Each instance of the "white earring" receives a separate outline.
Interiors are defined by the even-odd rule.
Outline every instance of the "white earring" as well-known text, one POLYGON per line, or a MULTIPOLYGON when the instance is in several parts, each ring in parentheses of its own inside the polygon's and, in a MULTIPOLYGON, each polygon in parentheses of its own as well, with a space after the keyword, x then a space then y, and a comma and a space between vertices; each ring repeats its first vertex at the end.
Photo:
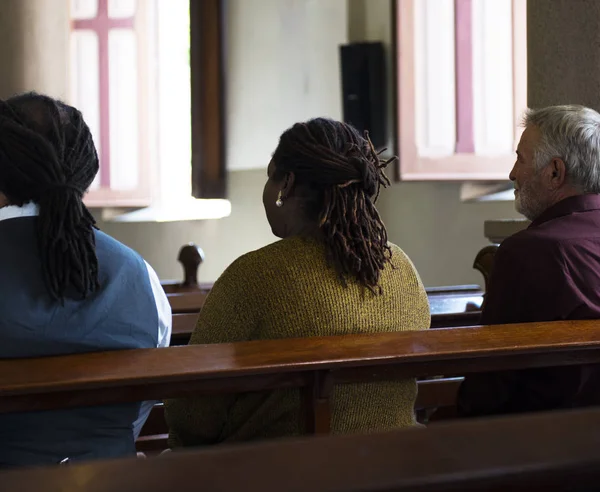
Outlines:
POLYGON ((278 196, 278 197, 275 203, 277 207, 281 207, 283 206, 282 193, 283 192, 279 191, 278 196))

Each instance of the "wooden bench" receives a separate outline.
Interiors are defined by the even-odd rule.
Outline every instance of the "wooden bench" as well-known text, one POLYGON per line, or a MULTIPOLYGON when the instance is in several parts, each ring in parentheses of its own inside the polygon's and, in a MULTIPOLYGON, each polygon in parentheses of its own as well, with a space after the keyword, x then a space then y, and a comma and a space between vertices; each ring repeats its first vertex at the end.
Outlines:
MULTIPOLYGON (((432 287, 426 289, 429 299, 432 316, 432 327, 472 326, 478 322, 485 292, 477 285, 456 285, 458 286, 432 287)), ((182 282, 168 281, 161 282, 168 297, 174 315, 197 313, 201 310, 206 298, 212 287, 213 282, 199 283, 197 279, 198 270, 204 259, 204 254, 200 248, 193 244, 182 246, 177 260, 182 264, 184 272, 184 278, 182 282)), ((183 331, 179 331, 180 338, 184 338, 183 331)), ((192 332, 188 328, 187 333, 192 332)))
MULTIPOLYGON (((438 287, 426 289, 428 296, 432 315, 457 315, 459 314, 475 316, 479 316, 484 294, 482 290, 477 286, 464 286, 438 287)), ((207 288, 210 284, 205 284, 205 289, 186 292, 172 292, 167 294, 172 310, 174 314, 197 313, 200 311, 210 290, 207 288)))
MULTIPOLYGON (((418 380, 418 395, 415 404, 415 411, 419 422, 426 423, 429 416, 434 410, 438 410, 436 421, 449 419, 455 416, 455 406, 459 387, 464 378, 459 377, 418 380)), ((153 408, 144 426, 136 443, 137 450, 149 454, 156 454, 168 448, 168 428, 166 421, 163 403, 156 403, 153 408)))
MULTIPOLYGON (((472 326, 478 325, 481 315, 481 311, 468 311, 461 313, 444 313, 431 315, 431 328, 435 329, 442 328, 446 328, 472 326)), ((191 336, 195 328, 198 317, 198 312, 179 312, 173 314, 173 319, 171 345, 187 345, 191 336)), ((186 300, 177 300, 177 304, 180 308, 188 301, 186 300)))
POLYGON ((600 321, 565 321, 556 322, 378 334, 254 341, 237 343, 103 352, 31 359, 0 360, 0 412, 30 411, 166 398, 268 390, 295 387, 303 390, 307 433, 328 433, 330 428, 329 398, 333 384, 340 384, 411 377, 447 375, 496 370, 600 363, 600 321))
MULTIPOLYGON (((472 326, 478 325, 481 315, 480 308, 483 302, 483 291, 476 285, 463 285, 465 286, 436 287, 427 289, 430 304, 431 316, 431 328, 437 328, 472 326)), ((173 316, 172 345, 183 345, 187 344, 195 326, 199 312, 209 292, 209 289, 195 291, 174 293, 167 294, 172 308, 173 316)))
POLYGON ((3 490, 25 492, 107 492, 220 491, 257 490, 264 492, 341 492, 404 492, 473 491, 504 492, 559 491, 580 492, 597 490, 600 477, 600 457, 597 451, 600 434, 600 410, 574 411, 444 424, 424 430, 406 430, 370 435, 324 437, 219 447, 176 453, 150 460, 127 459, 33 470, 4 472, 0 476, 3 490))

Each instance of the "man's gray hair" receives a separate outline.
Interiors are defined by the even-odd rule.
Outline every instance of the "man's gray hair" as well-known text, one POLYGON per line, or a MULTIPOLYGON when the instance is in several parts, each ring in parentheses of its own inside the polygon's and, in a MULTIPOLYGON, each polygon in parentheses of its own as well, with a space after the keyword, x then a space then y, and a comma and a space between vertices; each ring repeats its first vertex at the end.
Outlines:
POLYGON ((536 126, 541 132, 541 142, 535 152, 534 163, 537 171, 549 164, 552 158, 559 157, 565 162, 568 182, 579 189, 583 193, 600 193, 600 114, 592 109, 578 105, 562 105, 536 109, 528 109, 522 121, 525 127, 536 126))

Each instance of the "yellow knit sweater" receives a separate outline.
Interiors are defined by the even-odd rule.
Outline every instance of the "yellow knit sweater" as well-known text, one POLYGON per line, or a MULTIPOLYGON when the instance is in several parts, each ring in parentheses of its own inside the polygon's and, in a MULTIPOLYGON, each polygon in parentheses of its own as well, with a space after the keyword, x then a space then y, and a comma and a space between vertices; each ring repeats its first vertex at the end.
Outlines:
MULTIPOLYGON (((381 276, 382 295, 376 296, 356 282, 350 281, 347 288, 343 287, 334 269, 327 265, 324 247, 316 241, 292 237, 277 242, 241 257, 228 267, 214 285, 200 314, 196 328, 191 338, 190 344, 222 343, 252 340, 353 334, 392 331, 423 330, 430 327, 429 303, 424 288, 414 267, 406 255, 396 246, 391 244, 393 269, 388 264, 381 276)), ((171 447, 211 444, 227 441, 242 441, 302 434, 299 390, 290 389, 266 392, 172 400, 166 402, 171 447)), ((332 399, 332 432, 339 433, 381 431, 415 424, 413 407, 416 396, 416 381, 412 380, 345 385, 334 388, 332 399)))

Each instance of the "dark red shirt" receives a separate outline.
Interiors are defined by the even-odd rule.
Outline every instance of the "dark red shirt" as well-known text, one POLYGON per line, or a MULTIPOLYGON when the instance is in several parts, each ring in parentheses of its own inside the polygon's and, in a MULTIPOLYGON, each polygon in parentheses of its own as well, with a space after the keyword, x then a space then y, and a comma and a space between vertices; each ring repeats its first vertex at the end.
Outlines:
MULTIPOLYGON (((568 198, 549 208, 526 229, 506 239, 498 249, 481 320, 482 324, 499 324, 557 320, 600 319, 600 195, 582 195, 568 198)), ((466 416, 534 411, 600 404, 600 366, 557 368, 539 369, 468 375, 460 388, 458 405, 459 413, 466 416)))

